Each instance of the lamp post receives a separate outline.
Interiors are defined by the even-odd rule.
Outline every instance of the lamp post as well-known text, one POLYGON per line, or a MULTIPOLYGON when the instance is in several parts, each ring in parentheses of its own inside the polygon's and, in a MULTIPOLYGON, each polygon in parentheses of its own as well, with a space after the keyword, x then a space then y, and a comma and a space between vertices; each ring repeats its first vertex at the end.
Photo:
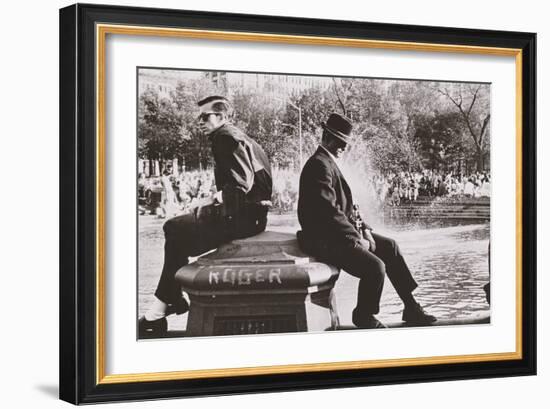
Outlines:
POLYGON ((287 104, 298 111, 298 123, 299 143, 299 150, 300 170, 301 170, 303 166, 302 142, 302 126, 301 121, 302 123, 301 114, 301 108, 290 102, 287 104))

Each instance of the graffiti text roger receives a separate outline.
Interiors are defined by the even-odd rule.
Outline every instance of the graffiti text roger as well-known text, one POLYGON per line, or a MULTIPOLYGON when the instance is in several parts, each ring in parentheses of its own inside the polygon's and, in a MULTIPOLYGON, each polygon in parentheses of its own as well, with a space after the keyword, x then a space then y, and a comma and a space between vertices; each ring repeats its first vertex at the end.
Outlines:
POLYGON ((281 273, 281 268, 240 269, 227 268, 217 271, 212 269, 209 273, 209 285, 225 284, 229 283, 235 286, 245 286, 257 283, 266 282, 270 284, 282 284, 281 273))

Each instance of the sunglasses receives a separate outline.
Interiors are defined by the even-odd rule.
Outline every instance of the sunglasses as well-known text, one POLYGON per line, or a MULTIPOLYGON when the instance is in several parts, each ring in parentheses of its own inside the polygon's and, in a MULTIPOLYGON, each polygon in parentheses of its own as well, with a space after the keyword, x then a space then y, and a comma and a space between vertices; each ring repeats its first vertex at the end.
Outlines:
POLYGON ((214 112, 203 112, 205 113, 201 113, 197 118, 197 119, 200 123, 201 121, 204 122, 208 121, 210 115, 217 115, 220 113, 214 112))
POLYGON ((335 148, 337 149, 341 149, 345 151, 349 146, 349 144, 339 140, 337 140, 334 144, 335 148))

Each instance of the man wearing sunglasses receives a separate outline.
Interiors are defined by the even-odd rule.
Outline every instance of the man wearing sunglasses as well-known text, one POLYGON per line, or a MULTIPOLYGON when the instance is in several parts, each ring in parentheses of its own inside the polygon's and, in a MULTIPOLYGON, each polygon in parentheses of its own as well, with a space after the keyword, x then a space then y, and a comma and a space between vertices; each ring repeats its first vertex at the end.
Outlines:
POLYGON ((417 285, 395 241, 376 233, 363 221, 353 200, 351 190, 337 163, 352 140, 352 124, 349 118, 333 113, 323 125, 322 141, 316 152, 307 161, 301 173, 299 191, 298 216, 302 231, 298 232, 299 245, 303 250, 319 259, 342 269, 359 279, 357 302, 352 318, 353 323, 359 328, 381 328, 385 327, 375 316, 379 311, 380 300, 385 276, 387 275, 404 304, 403 320, 411 325, 427 325, 437 320, 435 317, 426 313, 411 294, 417 285))
POLYGON ((175 274, 183 266, 189 263, 189 256, 198 256, 232 239, 253 236, 265 230, 272 191, 272 180, 270 164, 264 151, 258 144, 230 122, 232 107, 226 98, 219 96, 210 96, 198 102, 199 109, 198 124, 201 131, 209 137, 215 165, 214 173, 217 192, 211 199, 211 204, 196 208, 193 212, 170 219, 163 226, 165 238, 164 265, 154 298, 149 309, 139 321, 139 338, 164 336, 167 331, 166 315, 185 313, 188 309, 188 304, 182 296, 181 289, 175 280, 175 274))

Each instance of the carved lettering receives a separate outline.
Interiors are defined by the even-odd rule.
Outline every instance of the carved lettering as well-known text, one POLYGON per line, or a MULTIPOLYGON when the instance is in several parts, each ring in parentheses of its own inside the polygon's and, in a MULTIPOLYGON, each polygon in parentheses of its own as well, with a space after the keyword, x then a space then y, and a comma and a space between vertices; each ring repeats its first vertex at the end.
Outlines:
POLYGON ((281 278, 280 276, 281 272, 280 268, 273 268, 275 269, 271 269, 269 273, 269 283, 274 283, 272 282, 276 281, 280 284, 282 284, 281 278))
POLYGON ((218 284, 219 282, 219 272, 214 271, 210 271, 209 276, 209 283, 211 286, 214 282, 214 284, 218 284))
POLYGON ((257 269, 255 273, 255 282, 264 282, 266 279, 265 275, 266 271, 265 269, 257 269))
POLYGON ((235 285, 236 278, 236 274, 235 270, 229 268, 224 270, 222 281, 226 283, 230 283, 233 285, 235 285))
POLYGON ((238 275, 238 285, 250 285, 251 283, 250 277, 253 275, 247 271, 249 270, 244 269, 243 270, 239 270, 238 275))

